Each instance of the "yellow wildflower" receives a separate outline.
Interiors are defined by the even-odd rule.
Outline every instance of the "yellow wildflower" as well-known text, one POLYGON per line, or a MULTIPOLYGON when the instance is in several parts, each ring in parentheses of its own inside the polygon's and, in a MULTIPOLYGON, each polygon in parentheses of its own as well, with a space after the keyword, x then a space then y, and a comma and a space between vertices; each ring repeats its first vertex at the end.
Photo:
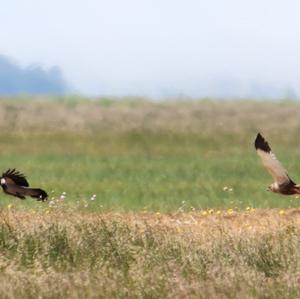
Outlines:
POLYGON ((234 212, 234 210, 230 208, 230 209, 227 210, 228 215, 229 214, 233 214, 234 212))

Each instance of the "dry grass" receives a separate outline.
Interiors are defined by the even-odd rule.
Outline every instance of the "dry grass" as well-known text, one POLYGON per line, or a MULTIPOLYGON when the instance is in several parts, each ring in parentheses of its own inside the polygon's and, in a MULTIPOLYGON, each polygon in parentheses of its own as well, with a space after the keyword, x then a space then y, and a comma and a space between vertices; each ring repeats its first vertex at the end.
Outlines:
POLYGON ((106 101, 100 100, 90 101, 86 100, 78 101, 66 98, 60 100, 50 99, 21 100, 17 98, 8 100, 3 99, 0 103, 0 130, 10 129, 16 132, 29 130, 44 131, 54 131, 52 130, 92 133, 96 130, 99 131, 122 132, 138 130, 147 130, 156 132, 165 131, 180 133, 199 133, 203 134, 214 132, 236 134, 263 126, 265 131, 278 130, 282 132, 288 128, 293 131, 300 128, 298 120, 300 116, 300 102, 279 102, 229 101, 224 102, 216 101, 189 101, 164 103, 159 103, 143 101, 116 101, 110 100, 106 101))
POLYGON ((300 209, 280 210, 258 210, 234 211, 229 209, 225 211, 209 210, 197 212, 180 212, 167 214, 153 213, 82 213, 66 211, 62 207, 51 210, 37 211, 26 211, 10 209, 1 209, 0 236, 1 298, 199 298, 300 298, 300 250, 300 209))

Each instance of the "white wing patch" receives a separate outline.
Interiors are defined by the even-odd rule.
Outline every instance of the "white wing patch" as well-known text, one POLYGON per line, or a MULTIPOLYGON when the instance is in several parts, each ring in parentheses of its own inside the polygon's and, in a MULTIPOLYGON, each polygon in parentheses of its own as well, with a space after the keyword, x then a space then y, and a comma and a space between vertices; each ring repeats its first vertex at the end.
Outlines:
POLYGON ((260 149, 257 149, 257 153, 260 157, 264 166, 273 178, 275 182, 277 182, 279 185, 289 183, 290 179, 287 172, 280 162, 277 159, 273 152, 267 153, 260 149))

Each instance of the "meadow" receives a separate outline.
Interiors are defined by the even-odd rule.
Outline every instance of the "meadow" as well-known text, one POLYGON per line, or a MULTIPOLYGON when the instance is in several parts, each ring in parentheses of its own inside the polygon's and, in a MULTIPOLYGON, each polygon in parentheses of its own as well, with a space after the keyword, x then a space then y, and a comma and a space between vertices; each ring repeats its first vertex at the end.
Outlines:
POLYGON ((300 144, 299 135, 300 103, 292 101, 225 101, 180 99, 172 102, 159 102, 136 98, 116 99, 104 98, 91 100, 78 97, 0 98, 0 169, 16 168, 26 174, 31 185, 47 190, 50 198, 45 204, 32 199, 22 200, 2 194, 0 204, 0 298, 300 298, 300 258, 299 254, 300 232, 300 198, 279 196, 266 191, 272 179, 263 168, 255 152, 253 143, 258 131, 263 134, 294 180, 300 183, 300 144))
POLYGON ((1 298, 62 298, 245 298, 300 298, 300 292, 300 253, 299 249, 300 231, 300 209, 285 210, 283 214, 276 210, 263 210, 209 212, 205 215, 197 212, 155 213, 102 213, 68 212, 64 209, 56 208, 47 213, 32 211, 22 211, 11 209, 1 210, 0 227, 0 290, 1 298))
MULTIPOLYGON (((218 207, 229 208, 244 208, 248 206, 265 208, 276 207, 297 207, 300 201, 292 197, 282 197, 266 192, 267 186, 273 181, 262 167, 255 152, 253 144, 257 132, 261 132, 269 141, 277 156, 289 171, 291 177, 300 181, 300 170, 297 166, 300 156, 299 128, 300 104, 295 102, 256 102, 252 101, 222 102, 205 100, 199 101, 178 101, 174 103, 159 103, 138 99, 126 99, 122 102, 112 99, 86 100, 79 98, 30 99, 15 98, 0 100, 0 164, 2 171, 14 167, 27 174, 31 185, 45 188, 55 199, 66 191, 66 201, 93 210, 136 211, 144 209, 150 211, 174 211, 184 205, 190 208, 201 209, 218 207), (98 198, 93 203, 89 200, 94 193, 98 198)), ((1 202, 2 207, 10 203, 37 206, 32 200, 21 202, 4 196, 1 202)))

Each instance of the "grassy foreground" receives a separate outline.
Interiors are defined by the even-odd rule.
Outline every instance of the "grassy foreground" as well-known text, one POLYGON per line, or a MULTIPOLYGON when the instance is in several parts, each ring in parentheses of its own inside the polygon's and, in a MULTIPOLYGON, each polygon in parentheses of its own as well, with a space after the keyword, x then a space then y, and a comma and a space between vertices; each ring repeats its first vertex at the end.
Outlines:
POLYGON ((66 211, 60 208, 38 212, 25 210, 5 209, 0 210, 0 282, 0 290, 1 298, 164 298, 300 298, 300 253, 299 249, 300 235, 300 209, 280 210, 250 210, 237 212, 231 210, 223 211, 181 212, 165 214, 155 213, 91 213, 66 211))

